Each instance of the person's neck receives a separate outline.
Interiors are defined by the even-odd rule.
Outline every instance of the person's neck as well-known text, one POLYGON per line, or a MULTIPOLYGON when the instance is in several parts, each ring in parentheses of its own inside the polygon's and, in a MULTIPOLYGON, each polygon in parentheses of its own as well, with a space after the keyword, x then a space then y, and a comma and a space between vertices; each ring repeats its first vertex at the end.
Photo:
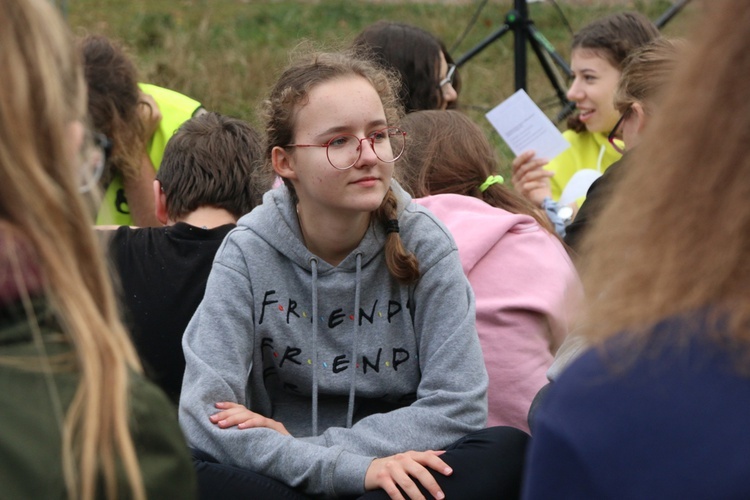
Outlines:
POLYGON ((211 229, 228 224, 236 224, 237 220, 231 213, 224 209, 208 206, 203 206, 195 210, 186 216, 174 221, 169 220, 167 225, 172 225, 179 222, 183 222, 196 227, 200 227, 206 229, 211 229))
POLYGON ((297 213, 304 242, 308 250, 333 266, 337 265, 359 245, 367 230, 370 220, 370 213, 354 213, 350 216, 339 214, 306 214, 304 208, 298 205, 297 213))

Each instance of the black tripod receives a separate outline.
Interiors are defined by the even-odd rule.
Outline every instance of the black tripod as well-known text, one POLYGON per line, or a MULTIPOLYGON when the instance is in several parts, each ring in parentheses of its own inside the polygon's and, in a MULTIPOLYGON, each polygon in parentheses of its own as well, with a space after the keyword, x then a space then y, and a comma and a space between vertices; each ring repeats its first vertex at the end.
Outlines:
MULTIPOLYGON (((527 88, 527 57, 526 44, 529 43, 546 75, 553 87, 557 97, 563 107, 556 118, 558 122, 562 120, 575 109, 575 104, 568 101, 566 94, 566 86, 561 80, 560 76, 550 62, 550 57, 562 71, 567 79, 573 78, 573 74, 567 63, 556 51, 552 45, 534 25, 533 21, 529 18, 527 0, 514 0, 514 8, 506 14, 504 25, 494 33, 490 35, 456 61, 456 66, 460 67, 493 42, 512 30, 514 34, 514 81, 516 90, 527 88)), ((653 23, 660 29, 691 0, 678 0, 653 23)))
POLYGON ((504 25, 458 59, 455 64, 460 67, 493 42, 512 30, 514 34, 514 80, 516 89, 527 89, 527 43, 529 43, 553 87, 560 102, 564 106, 568 104, 565 85, 548 58, 552 59, 563 72, 566 78, 570 78, 574 75, 565 60, 557 53, 552 45, 536 27, 528 15, 527 0, 514 0, 514 8, 506 14, 504 25))

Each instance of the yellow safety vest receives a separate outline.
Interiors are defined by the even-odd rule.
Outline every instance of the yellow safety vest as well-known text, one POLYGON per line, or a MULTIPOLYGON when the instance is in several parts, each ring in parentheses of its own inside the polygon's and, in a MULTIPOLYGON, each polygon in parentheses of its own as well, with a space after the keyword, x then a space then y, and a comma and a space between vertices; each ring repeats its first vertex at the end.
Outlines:
MULTIPOLYGON (((178 128, 186 121, 191 118, 202 105, 198 101, 172 90, 140 82, 139 87, 143 92, 152 96, 156 102, 162 115, 162 119, 156 131, 147 144, 147 150, 155 171, 159 169, 167 142, 178 128)), ((117 173, 112 180, 105 193, 96 220, 96 225, 134 225, 125 195, 121 174, 117 173)))

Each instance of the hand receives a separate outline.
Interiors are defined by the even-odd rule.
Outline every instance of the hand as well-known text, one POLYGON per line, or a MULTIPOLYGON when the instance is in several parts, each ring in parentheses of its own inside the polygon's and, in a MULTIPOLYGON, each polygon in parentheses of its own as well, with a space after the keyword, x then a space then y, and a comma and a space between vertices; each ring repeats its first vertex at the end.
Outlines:
POLYGON ((138 105, 139 116, 143 125, 145 136, 144 138, 147 142, 154 134, 158 126, 162 119, 162 114, 154 98, 150 95, 140 91, 138 105))
POLYGON ((544 159, 534 158, 534 151, 526 151, 514 159, 512 163, 512 184, 517 191, 537 206, 541 206, 543 201, 547 197, 551 197, 550 177, 555 174, 542 168, 549 162, 544 159))
POLYGON ((284 435, 291 435, 282 423, 266 417, 251 411, 242 405, 230 402, 217 402, 214 406, 222 411, 210 416, 211 422, 224 429, 236 426, 239 429, 259 428, 264 427, 274 430, 284 435))
POLYGON ((370 490, 381 488, 394 500, 405 500, 398 487, 406 493, 409 499, 416 500, 425 500, 415 481, 419 482, 436 499, 444 499, 445 495, 427 467, 447 476, 454 472, 439 456, 445 452, 428 450, 424 452, 411 451, 373 460, 366 473, 365 482, 365 489, 370 490))

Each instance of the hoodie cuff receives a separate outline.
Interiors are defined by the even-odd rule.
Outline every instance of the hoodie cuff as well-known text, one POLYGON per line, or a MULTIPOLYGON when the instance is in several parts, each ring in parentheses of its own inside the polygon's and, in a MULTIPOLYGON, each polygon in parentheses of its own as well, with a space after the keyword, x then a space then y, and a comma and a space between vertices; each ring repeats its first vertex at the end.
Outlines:
POLYGON ((332 476, 332 489, 335 496, 358 495, 365 493, 365 478, 367 470, 375 457, 366 457, 343 451, 338 457, 335 464, 332 476))

